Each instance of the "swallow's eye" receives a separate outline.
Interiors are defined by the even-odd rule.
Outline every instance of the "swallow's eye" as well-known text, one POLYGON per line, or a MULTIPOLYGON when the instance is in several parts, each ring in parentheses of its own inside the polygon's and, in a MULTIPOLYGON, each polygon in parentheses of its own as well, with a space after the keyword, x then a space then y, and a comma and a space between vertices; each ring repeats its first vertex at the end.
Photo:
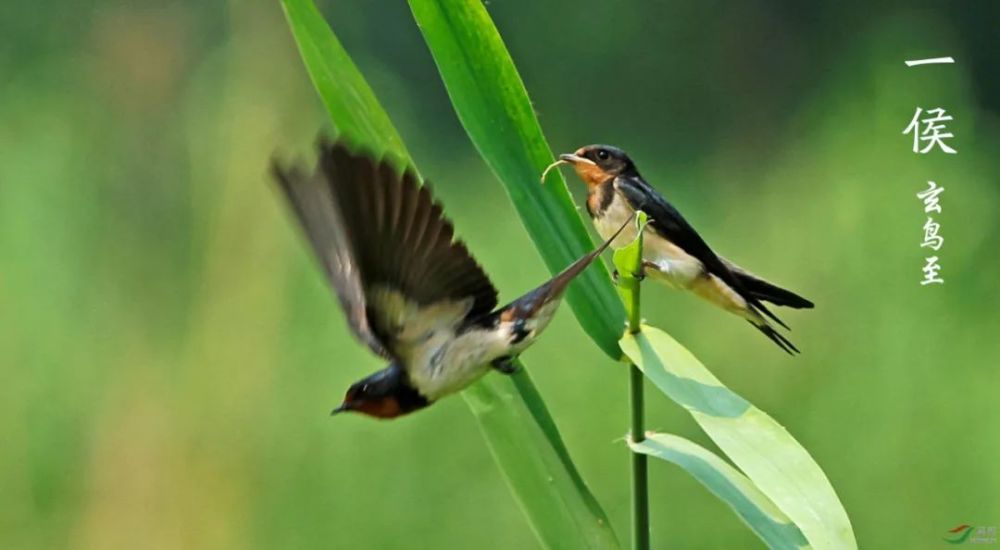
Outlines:
POLYGON ((601 149, 599 149, 596 154, 599 160, 608 160, 609 156, 610 156, 607 150, 601 149))

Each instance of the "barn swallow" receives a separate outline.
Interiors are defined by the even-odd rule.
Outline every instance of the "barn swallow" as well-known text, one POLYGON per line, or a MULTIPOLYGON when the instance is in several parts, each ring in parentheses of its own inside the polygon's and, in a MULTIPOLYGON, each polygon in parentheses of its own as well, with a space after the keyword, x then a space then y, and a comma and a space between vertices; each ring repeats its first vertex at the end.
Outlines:
POLYGON ((453 227, 426 185, 421 186, 413 169, 396 170, 390 162, 353 149, 344 143, 320 142, 318 165, 310 175, 299 166, 272 165, 274 174, 340 302, 354 336, 390 363, 387 367, 353 384, 335 413, 351 411, 382 419, 394 418, 423 408, 468 386, 493 368, 510 375, 516 369, 511 361, 533 343, 550 322, 569 283, 597 258, 610 241, 574 262, 555 277, 498 310, 497 290, 461 241, 453 239, 453 227))
POLYGON ((650 219, 643 246, 643 266, 646 273, 672 287, 690 291, 716 305, 744 318, 790 355, 799 350, 769 323, 767 318, 788 329, 762 302, 795 308, 811 308, 815 305, 806 299, 754 275, 715 253, 678 211, 641 176, 632 160, 620 149, 604 145, 588 145, 571 154, 564 154, 543 173, 543 181, 548 170, 560 164, 570 164, 588 189, 587 209, 601 237, 613 239, 612 248, 624 247, 636 237, 634 226, 619 235, 615 230, 638 210, 644 211, 650 219))

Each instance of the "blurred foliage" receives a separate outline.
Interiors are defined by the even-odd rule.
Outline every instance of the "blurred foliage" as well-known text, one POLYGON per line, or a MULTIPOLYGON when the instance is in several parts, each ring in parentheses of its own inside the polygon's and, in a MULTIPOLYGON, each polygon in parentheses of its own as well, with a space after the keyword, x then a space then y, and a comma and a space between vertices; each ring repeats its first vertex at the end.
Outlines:
MULTIPOLYGON (((0 332, 0 547, 22 548, 410 547, 525 547, 534 540, 459 398, 393 423, 326 416, 349 383, 381 365, 351 339, 330 293, 267 180, 266 165, 273 151, 307 151, 324 116, 275 3, 33 3, 17 0, 0 9, 0 332)), ((995 525, 1000 514, 997 309, 1000 183, 1000 83, 995 2, 825 2, 807 9, 797 3, 577 3, 565 10, 535 2, 488 4, 530 91, 549 141, 558 151, 597 141, 620 145, 722 254, 815 300, 817 310, 783 314, 803 355, 789 359, 744 324, 691 298, 651 285, 643 295, 643 314, 683 343, 733 388, 781 421, 822 464, 865 547, 925 547, 959 523, 995 525), (915 196, 930 178, 942 185, 943 287, 921 287, 923 213, 915 196), (954 115, 956 156, 913 154, 903 130, 917 108, 941 105, 954 115), (956 65, 907 69, 902 60, 953 54, 956 65)), ((360 10, 353 1, 324 4, 328 19, 380 96, 462 235, 507 299, 538 283, 547 273, 502 191, 461 130, 405 3, 360 10)), ((600 353, 565 310, 525 357, 578 465, 621 533, 628 519, 627 456, 615 441, 626 429, 626 371, 600 353)), ((757 541, 723 505, 676 468, 652 468, 651 498, 656 537, 686 547, 751 546, 757 541)), ((676 407, 649 393, 648 424, 716 449, 676 407)))

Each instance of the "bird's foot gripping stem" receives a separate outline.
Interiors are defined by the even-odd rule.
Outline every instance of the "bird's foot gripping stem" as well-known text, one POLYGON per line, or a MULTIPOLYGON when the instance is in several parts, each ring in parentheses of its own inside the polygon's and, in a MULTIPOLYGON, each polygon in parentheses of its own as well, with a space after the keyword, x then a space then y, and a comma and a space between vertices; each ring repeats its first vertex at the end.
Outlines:
POLYGON ((511 375, 517 371, 517 365, 514 364, 514 357, 510 356, 504 356, 495 359, 490 363, 493 368, 506 375, 511 375))
MULTIPOLYGON (((639 281, 643 281, 646 277, 646 269, 659 269, 657 265, 652 262, 644 261, 642 267, 638 273, 633 273, 631 277, 639 281)), ((612 277, 613 281, 616 285, 619 284, 620 274, 616 268, 612 273, 612 277)))

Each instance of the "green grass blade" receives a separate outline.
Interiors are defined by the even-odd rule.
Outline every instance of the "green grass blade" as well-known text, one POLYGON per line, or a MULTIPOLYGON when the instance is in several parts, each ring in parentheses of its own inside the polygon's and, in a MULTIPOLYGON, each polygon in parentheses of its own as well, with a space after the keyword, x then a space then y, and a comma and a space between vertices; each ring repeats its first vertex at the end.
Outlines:
MULTIPOLYGON (((503 184, 523 223, 550 271, 556 273, 594 247, 572 201, 561 175, 553 173, 543 187, 539 181, 541 173, 554 159, 543 135, 522 81, 498 32, 480 0, 410 0, 411 9, 433 56, 457 114, 478 151, 503 184)), ((598 261, 568 289, 567 300, 583 329, 611 358, 621 357, 617 342, 625 316, 623 307, 611 285, 607 269, 598 261)))
MULTIPOLYGON (((618 543, 606 516, 578 473, 552 419, 526 371, 522 367, 515 375, 507 377, 491 374, 462 393, 477 420, 492 452, 510 487, 543 545, 552 548, 619 548, 618 543)), ((398 133, 367 83, 341 46, 311 0, 282 0, 285 13, 309 74, 331 117, 335 131, 353 142, 378 152, 392 155, 409 164, 413 164, 398 133)))
POLYGON ((510 391, 508 378, 491 375, 463 392, 463 396, 475 415, 491 450, 507 482, 525 513, 540 542, 547 548, 585 548, 602 549, 619 548, 619 544, 606 516, 578 473, 546 408, 526 371, 522 367, 510 377, 523 399, 515 399, 510 391))
POLYGON ((633 451, 671 462, 682 468, 732 509, 744 523, 772 549, 796 549, 808 547, 808 542, 796 525, 766 496, 745 476, 726 462, 708 450, 686 439, 671 434, 648 433, 642 442, 628 442, 633 451))
POLYGON ((622 350, 662 392, 687 409, 702 428, 720 448, 795 524, 813 547, 819 549, 857 547, 848 516, 825 474, 804 448, 776 421, 724 386, 686 349, 661 330, 644 324, 641 333, 624 335, 621 340, 622 350))
POLYGON ((373 91, 318 10, 312 0, 283 0, 282 5, 307 71, 333 122, 335 132, 342 133, 353 141, 371 148, 377 154, 390 153, 402 159, 409 159, 409 155, 395 127, 375 96, 373 91))

